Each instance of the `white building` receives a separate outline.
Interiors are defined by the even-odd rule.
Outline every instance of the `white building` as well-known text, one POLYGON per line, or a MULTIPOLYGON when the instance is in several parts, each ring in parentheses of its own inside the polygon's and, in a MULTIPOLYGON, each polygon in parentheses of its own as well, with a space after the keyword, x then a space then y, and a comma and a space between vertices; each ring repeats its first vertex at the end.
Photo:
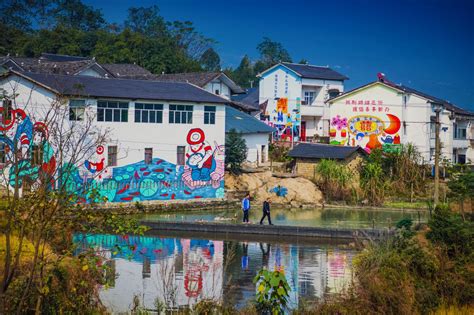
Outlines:
POLYGON ((292 129, 296 140, 307 141, 328 134, 328 113, 325 101, 343 92, 344 86, 344 81, 349 78, 327 67, 288 63, 280 63, 259 74, 259 104, 266 104, 264 115, 266 122, 278 129, 278 135, 283 139, 291 138, 292 129))
POLYGON ((379 80, 357 88, 329 100, 330 112, 330 126, 329 135, 332 144, 353 146, 358 145, 369 151, 375 148, 382 148, 386 150, 396 150, 400 144, 412 143, 419 149, 425 161, 433 162, 435 149, 435 104, 441 104, 444 109, 440 114, 440 135, 442 157, 457 163, 474 162, 474 113, 462 109, 446 101, 408 87, 389 82, 383 75, 379 73, 379 80))
POLYGON ((230 99, 232 95, 237 94, 245 93, 245 91, 232 80, 228 76, 222 72, 196 72, 192 73, 184 73, 166 74, 158 75, 155 79, 159 81, 176 82, 185 82, 193 84, 202 88, 209 92, 214 94, 219 95, 227 99, 230 99))
MULTIPOLYGON (((188 83, 164 82, 142 80, 108 79, 85 76, 73 76, 15 72, 10 71, 0 77, 0 87, 7 95, 18 94, 13 100, 4 100, 3 107, 8 108, 9 118, 2 127, 0 154, 3 170, 9 166, 8 153, 15 143, 25 147, 30 157, 35 151, 47 144, 48 126, 42 123, 49 108, 60 97, 65 106, 65 119, 68 126, 83 123, 87 117, 93 118, 95 127, 110 130, 107 141, 97 147, 94 154, 88 159, 81 162, 74 177, 75 190, 79 191, 88 185, 98 185, 101 194, 111 201, 134 201, 205 198, 224 198, 224 163, 225 115, 227 100, 188 83), (34 138, 38 133, 41 139, 38 144, 34 138)), ((33 159, 27 162, 32 171, 27 173, 34 179, 33 173, 60 168, 55 147, 48 151, 41 149, 40 165, 33 165, 33 159)))
POLYGON ((247 154, 246 161, 249 163, 258 165, 267 162, 269 157, 268 153, 269 151, 269 142, 271 135, 275 130, 275 129, 267 125, 256 118, 232 107, 226 107, 226 134, 233 130, 241 134, 246 143, 247 149, 247 154))

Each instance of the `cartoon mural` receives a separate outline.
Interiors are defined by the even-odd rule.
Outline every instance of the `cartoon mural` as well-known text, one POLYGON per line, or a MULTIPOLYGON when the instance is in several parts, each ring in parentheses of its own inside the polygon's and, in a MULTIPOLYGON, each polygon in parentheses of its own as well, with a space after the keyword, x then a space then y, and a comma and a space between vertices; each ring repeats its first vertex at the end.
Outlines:
POLYGON ((300 131, 301 117, 301 99, 298 97, 293 105, 289 104, 288 98, 278 98, 277 101, 276 108, 272 114, 272 120, 266 123, 275 128, 278 130, 275 133, 275 139, 287 140, 294 136, 296 141, 298 140, 300 131))
POLYGON ((14 151, 21 152, 21 158, 18 164, 21 169, 17 179, 14 173, 10 174, 9 182, 12 187, 17 183, 22 186, 25 180, 34 187, 35 182, 46 180, 51 183, 51 188, 55 187, 55 174, 66 187, 68 191, 77 195, 79 202, 85 203, 93 201, 91 196, 94 191, 94 201, 125 202, 155 200, 189 199, 208 198, 224 198, 224 147, 215 143, 213 147, 207 142, 203 130, 196 128, 190 130, 186 138, 189 146, 187 156, 186 165, 177 165, 156 157, 148 164, 142 161, 131 164, 111 168, 105 166, 104 147, 98 146, 94 156, 79 165, 57 165, 54 150, 48 141, 48 127, 42 122, 33 123, 22 109, 11 110, 10 118, 0 125, 1 130, 0 141, 4 143, 7 157, 7 167, 14 151), (42 161, 36 161, 34 166, 33 146, 41 146, 42 152, 42 161))
POLYGON ((365 149, 368 153, 375 149, 382 149, 387 152, 397 152, 401 145, 399 132, 401 125, 400 119, 396 115, 388 113, 384 113, 386 120, 384 117, 366 114, 353 116, 348 118, 337 115, 331 119, 331 128, 329 134, 331 139, 330 144, 339 145, 360 146, 365 149))

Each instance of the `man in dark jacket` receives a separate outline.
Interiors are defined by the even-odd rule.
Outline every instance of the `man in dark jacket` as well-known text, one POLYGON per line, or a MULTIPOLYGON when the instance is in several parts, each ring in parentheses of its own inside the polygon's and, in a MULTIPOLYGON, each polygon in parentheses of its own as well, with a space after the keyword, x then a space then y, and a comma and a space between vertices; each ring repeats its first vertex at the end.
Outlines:
POLYGON ((274 225, 271 223, 270 210, 270 198, 267 198, 263 203, 263 215, 260 221, 261 226, 263 223, 264 218, 267 217, 268 219, 269 225, 274 225))

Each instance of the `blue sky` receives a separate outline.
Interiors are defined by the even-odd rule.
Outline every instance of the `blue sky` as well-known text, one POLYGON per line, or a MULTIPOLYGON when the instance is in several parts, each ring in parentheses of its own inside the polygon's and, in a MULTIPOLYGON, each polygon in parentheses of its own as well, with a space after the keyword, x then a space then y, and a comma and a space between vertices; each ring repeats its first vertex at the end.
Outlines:
POLYGON ((200 32, 218 41, 215 48, 220 54, 223 66, 237 66, 245 53, 255 60, 258 56, 256 46, 264 36, 280 42, 287 48, 295 62, 303 58, 316 65, 327 65, 348 76, 346 90, 359 86, 375 79, 378 72, 383 72, 391 81, 404 84, 470 109, 474 111, 474 1, 470 0, 409 0, 375 1, 369 0, 315 1, 245 0, 241 1, 189 0, 143 1, 120 0, 110 1, 83 1, 101 10, 108 21, 120 23, 126 18, 128 7, 158 5, 165 20, 192 20, 200 32))

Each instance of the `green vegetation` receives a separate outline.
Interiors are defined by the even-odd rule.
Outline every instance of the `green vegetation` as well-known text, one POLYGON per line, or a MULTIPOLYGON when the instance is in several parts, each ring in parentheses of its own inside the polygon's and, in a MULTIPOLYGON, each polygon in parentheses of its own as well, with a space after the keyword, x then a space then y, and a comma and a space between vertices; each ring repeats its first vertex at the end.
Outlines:
POLYGON ((345 200, 349 198, 352 190, 350 188, 353 175, 351 171, 344 165, 337 162, 333 160, 329 160, 323 159, 316 167, 316 171, 318 176, 317 183, 320 188, 324 191, 327 200, 345 200))
POLYGON ((263 314, 269 313, 277 315, 284 313, 287 307, 289 294, 291 290, 284 274, 279 271, 270 271, 263 269, 258 272, 253 281, 257 285, 256 302, 256 309, 263 314))
POLYGON ((247 148, 246 143, 244 138, 243 140, 242 134, 237 132, 233 129, 226 134, 226 138, 225 143, 226 141, 225 152, 225 162, 226 166, 232 173, 237 174, 241 173, 242 168, 242 164, 246 158, 247 148))
POLYGON ((429 223, 428 229, 412 230, 410 221, 406 220, 397 224, 400 230, 398 236, 378 244, 373 244, 363 251, 355 260, 355 271, 356 281, 342 294, 322 304, 307 314, 427 314, 435 311, 439 308, 454 307, 471 307, 474 300, 474 275, 472 271, 474 264, 474 224, 471 217, 469 221, 463 221, 459 214, 453 213, 444 206, 437 208, 433 217, 429 223))
MULTIPOLYGON (((156 74, 203 71, 221 71, 220 58, 214 48, 216 41, 198 32, 191 21, 167 21, 160 13, 159 7, 155 5, 148 7, 132 7, 128 9, 128 16, 122 24, 108 23, 100 10, 85 4, 80 0, 50 1, 5 1, 0 4, 0 46, 0 55, 11 55, 29 57, 37 57, 44 53, 52 53, 90 57, 95 57, 99 63, 135 63, 156 74)), ((253 62, 246 55, 238 67, 224 69, 225 73, 243 87, 249 87, 256 82, 256 74, 281 61, 291 61, 291 57, 282 44, 265 37, 256 47, 260 55, 259 59, 253 62)))

